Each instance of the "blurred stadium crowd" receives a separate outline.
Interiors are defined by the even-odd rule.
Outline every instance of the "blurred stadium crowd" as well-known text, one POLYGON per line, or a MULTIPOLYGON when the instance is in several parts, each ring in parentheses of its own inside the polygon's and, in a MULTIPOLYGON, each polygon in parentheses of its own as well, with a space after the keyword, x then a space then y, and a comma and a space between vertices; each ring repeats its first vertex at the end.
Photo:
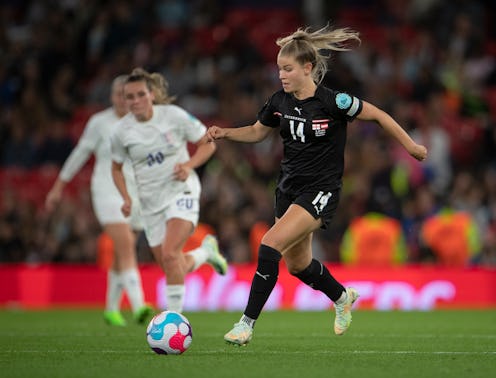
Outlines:
MULTIPOLYGON (((54 215, 45 214, 43 200, 91 114, 109 105, 109 89, 112 78, 137 66, 166 75, 177 103, 208 124, 233 127, 252 123, 269 94, 280 88, 275 62, 277 51, 275 39, 303 26, 322 27, 329 21, 337 27, 351 27, 361 32, 362 44, 351 52, 332 54, 325 85, 348 92, 387 110, 415 139, 429 147, 429 158, 421 164, 406 156, 377 125, 354 121, 349 127, 344 185, 339 210, 330 229, 317 232, 314 239, 315 254, 326 261, 339 262, 342 238, 354 218, 375 212, 398 220, 408 249, 402 262, 431 263, 438 260, 421 235, 424 221, 443 208, 468 214, 475 225, 480 244, 475 243, 469 263, 496 266, 496 26, 494 2, 470 0, 358 0, 338 1, 120 0, 3 0, 0 7, 0 262, 94 262, 100 229, 93 214, 89 194, 90 162, 69 186, 64 201, 54 215)), ((219 236, 221 247, 231 262, 246 263, 253 259, 252 247, 261 231, 273 222, 273 192, 282 151, 278 134, 258 145, 244 145, 221 141, 215 157, 200 171, 203 184, 201 222, 212 227, 219 236)), ((143 236, 139 243, 139 261, 152 261, 143 236)))

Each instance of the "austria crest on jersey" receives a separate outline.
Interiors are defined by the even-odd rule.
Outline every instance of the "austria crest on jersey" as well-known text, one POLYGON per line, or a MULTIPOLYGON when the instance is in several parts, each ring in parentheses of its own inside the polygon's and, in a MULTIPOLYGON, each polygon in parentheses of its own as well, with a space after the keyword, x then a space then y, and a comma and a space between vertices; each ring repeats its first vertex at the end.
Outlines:
POLYGON ((312 120, 312 129, 315 133, 316 138, 317 137, 324 136, 329 126, 329 119, 320 119, 316 120, 312 120))

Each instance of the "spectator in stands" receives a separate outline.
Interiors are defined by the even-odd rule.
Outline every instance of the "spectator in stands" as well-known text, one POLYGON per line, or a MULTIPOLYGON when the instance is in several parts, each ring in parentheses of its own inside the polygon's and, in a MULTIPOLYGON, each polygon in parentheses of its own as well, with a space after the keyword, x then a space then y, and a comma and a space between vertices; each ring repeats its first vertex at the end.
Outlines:
POLYGON ((484 240, 484 244, 481 252, 472 259, 473 263, 489 267, 496 267, 496 224, 493 224, 487 231, 485 235, 483 235, 484 240))
MULTIPOLYGON (((139 208, 136 200, 130 218, 120 212, 121 200, 120 195, 112 180, 111 173, 111 161, 110 138, 118 120, 128 112, 123 95, 123 88, 126 76, 117 76, 112 83, 111 97, 112 107, 97 113, 91 117, 76 147, 65 162, 57 179, 46 198, 46 208, 51 213, 61 200, 64 188, 87 161, 92 154, 97 158, 92 177, 91 187, 93 206, 94 211, 105 233, 109 235, 113 242, 114 248, 114 258, 112 266, 108 273, 107 284, 107 297, 104 319, 109 325, 124 326, 126 322, 120 311, 120 304, 123 291, 127 293, 134 315, 135 320, 139 323, 143 323, 151 313, 151 307, 145 304, 140 275, 138 268, 135 246, 136 240, 133 229, 138 230, 142 228, 139 217, 139 208)), ((129 170, 127 177, 129 192, 134 194, 135 190, 131 179, 132 175, 129 170)))
POLYGON ((434 93, 430 95, 424 108, 415 107, 414 111, 414 115, 416 122, 416 129, 412 132, 412 136, 417 140, 430 147, 431 153, 425 163, 424 171, 427 179, 435 193, 439 195, 445 192, 452 179, 452 167, 451 142, 447 133, 441 126, 441 120, 443 108, 440 96, 434 93))
POLYGON ((61 166, 70 154, 74 146, 72 140, 67 133, 65 129, 65 124, 62 119, 57 119, 53 118, 51 124, 47 131, 47 135, 43 140, 37 151, 37 164, 52 164, 57 166, 61 166))
POLYGON ((169 96, 167 82, 161 74, 151 73, 137 67, 127 78, 124 87, 125 100, 130 113, 120 120, 112 138, 112 177, 122 197, 122 212, 127 217, 130 213, 134 202, 128 190, 128 184, 122 170, 124 161, 130 158, 136 182, 146 237, 156 260, 166 275, 167 287, 167 306, 170 311, 182 312, 185 292, 185 275, 207 262, 220 274, 224 275, 227 271, 227 263, 224 257, 219 253, 217 241, 211 234, 205 236, 201 246, 183 255, 183 249, 189 237, 197 226, 199 214, 200 181, 195 169, 202 165, 211 157, 215 150, 215 145, 208 143, 205 135, 206 127, 197 119, 179 107, 171 104, 173 97, 169 96), (187 147, 188 142, 195 143, 197 148, 194 154, 190 156, 187 147))
POLYGON ((18 111, 13 111, 10 115, 10 121, 9 136, 3 147, 2 155, 0 156, 2 165, 6 167, 31 168, 35 165, 37 156, 37 149, 36 144, 29 132, 24 119, 18 111))
POLYGON ((424 244, 432 253, 436 262, 444 266, 453 267, 461 267, 469 265, 471 260, 481 252, 481 237, 476 223, 469 213, 461 211, 454 211, 448 208, 444 208, 438 213, 430 217, 423 223, 421 231, 421 238, 424 244))
POLYGON ((289 36, 276 40, 280 49, 276 59, 283 88, 271 96, 258 114, 258 119, 253 125, 237 128, 220 128, 214 125, 207 131, 209 140, 226 139, 239 142, 256 143, 266 138, 272 130, 279 127, 284 145, 284 155, 275 197, 275 212, 276 222, 264 236, 259 248, 257 271, 253 278, 248 303, 240 320, 224 337, 227 342, 236 345, 245 345, 251 340, 254 325, 277 281, 280 260, 283 256, 289 272, 314 289, 322 291, 334 302, 336 313, 334 328, 336 334, 342 335, 351 324, 351 307, 359 295, 354 288, 345 288, 334 278, 323 264, 312 257, 311 241, 314 231, 327 227, 333 217, 337 207, 344 168, 344 154, 347 124, 355 119, 376 122, 406 149, 410 155, 420 161, 426 159, 427 151, 425 147, 415 143, 394 119, 385 112, 369 103, 343 92, 334 91, 320 84, 327 69, 327 57, 321 53, 323 49, 340 51, 347 50, 345 43, 349 41, 360 41, 358 33, 346 28, 333 30, 326 27, 314 32, 300 29, 289 36))
POLYGON ((24 251, 24 244, 23 235, 18 231, 22 226, 23 220, 19 211, 20 202, 16 195, 11 190, 5 189, 1 192, 0 223, 0 262, 15 262, 24 260, 25 256, 24 251))
POLYGON ((401 223, 397 220, 379 213, 368 213, 360 217, 354 219, 345 233, 343 239, 341 246, 341 261, 348 265, 363 266, 380 266, 385 267, 404 264, 408 257, 405 240, 401 226, 401 223))

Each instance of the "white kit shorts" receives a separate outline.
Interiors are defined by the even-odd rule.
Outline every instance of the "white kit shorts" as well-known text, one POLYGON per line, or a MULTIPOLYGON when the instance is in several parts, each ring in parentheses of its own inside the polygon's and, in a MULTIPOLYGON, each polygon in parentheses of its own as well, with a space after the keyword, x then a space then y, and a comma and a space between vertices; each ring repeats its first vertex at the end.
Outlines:
POLYGON ((200 193, 195 191, 193 192, 181 193, 175 196, 167 207, 156 213, 149 215, 143 215, 142 218, 144 226, 144 231, 150 247, 161 245, 164 240, 166 233, 166 222, 170 219, 177 218, 189 221, 196 227, 199 219, 199 201, 200 193))

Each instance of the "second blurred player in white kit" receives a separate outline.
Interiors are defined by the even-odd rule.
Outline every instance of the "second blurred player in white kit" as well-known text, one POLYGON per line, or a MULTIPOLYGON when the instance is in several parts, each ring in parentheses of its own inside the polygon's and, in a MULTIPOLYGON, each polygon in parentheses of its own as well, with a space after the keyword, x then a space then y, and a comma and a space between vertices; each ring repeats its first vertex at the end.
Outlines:
MULTIPOLYGON (((46 197, 46 209, 51 212, 60 201, 64 187, 80 170, 93 153, 95 157, 95 163, 91 180, 91 195, 94 212, 105 233, 112 239, 114 248, 114 256, 112 266, 108 273, 106 301, 104 316, 105 321, 110 325, 123 326, 127 323, 119 310, 123 291, 127 294, 135 319, 139 323, 143 323, 152 312, 151 307, 145 304, 140 275, 137 265, 136 246, 136 237, 132 230, 142 230, 138 201, 136 201, 129 217, 125 217, 121 211, 122 199, 113 181, 111 173, 111 147, 110 138, 120 118, 127 114, 127 107, 123 95, 123 86, 127 76, 119 76, 114 79, 111 89, 111 98, 112 106, 95 114, 90 118, 78 143, 64 164, 56 181, 46 197)), ((136 191, 131 167, 127 161, 124 169, 129 187, 130 195, 136 198, 136 191)))

